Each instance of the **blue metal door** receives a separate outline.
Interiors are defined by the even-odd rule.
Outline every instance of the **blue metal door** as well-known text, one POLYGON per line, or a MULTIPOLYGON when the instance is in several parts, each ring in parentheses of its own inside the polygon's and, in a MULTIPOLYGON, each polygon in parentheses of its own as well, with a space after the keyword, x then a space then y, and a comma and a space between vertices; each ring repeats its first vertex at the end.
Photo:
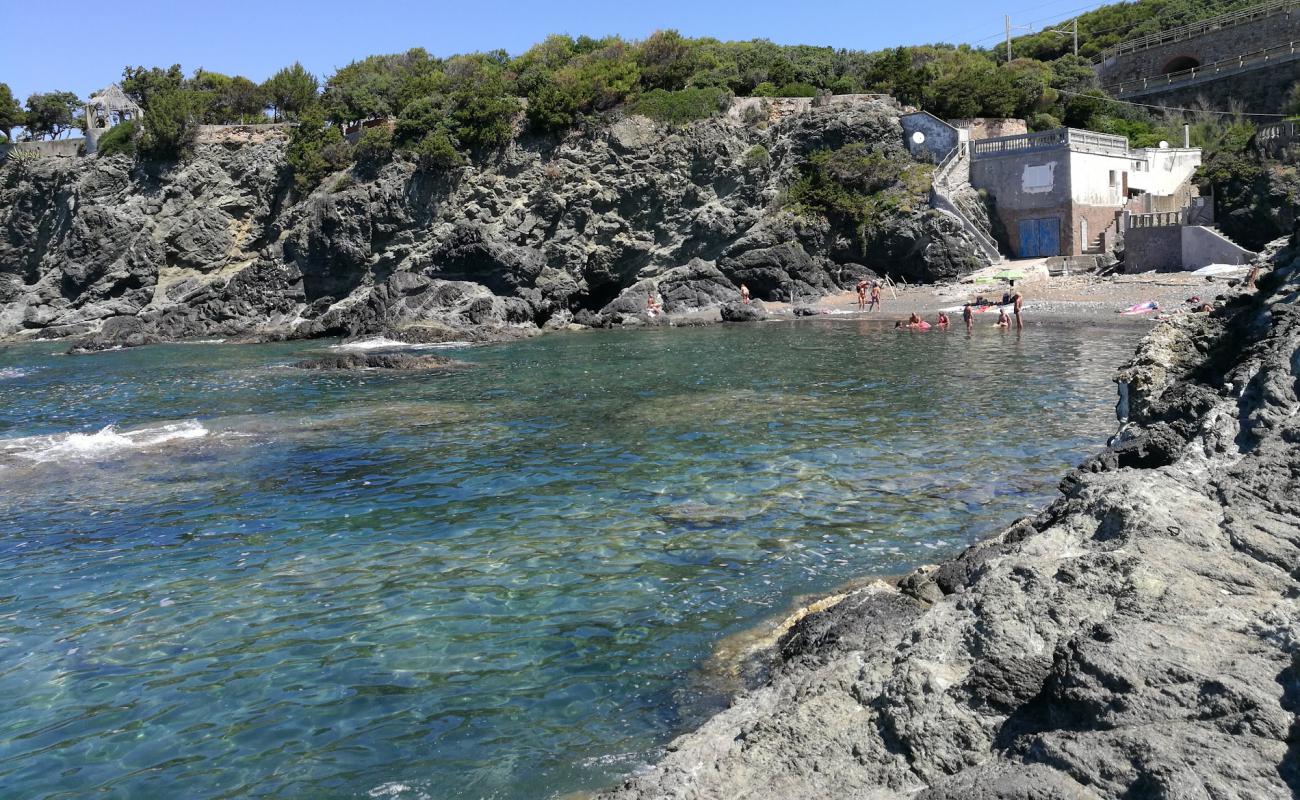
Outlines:
POLYGON ((1054 217, 1019 221, 1019 257, 1024 258, 1054 256, 1060 254, 1060 219, 1054 217))

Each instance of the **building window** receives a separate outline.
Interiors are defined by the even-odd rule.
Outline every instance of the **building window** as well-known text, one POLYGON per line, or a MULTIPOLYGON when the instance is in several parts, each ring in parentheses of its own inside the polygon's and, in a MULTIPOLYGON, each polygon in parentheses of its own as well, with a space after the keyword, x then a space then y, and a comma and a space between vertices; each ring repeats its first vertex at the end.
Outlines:
POLYGON ((1109 173, 1109 185, 1113 188, 1117 186, 1117 172, 1112 169, 1109 173))

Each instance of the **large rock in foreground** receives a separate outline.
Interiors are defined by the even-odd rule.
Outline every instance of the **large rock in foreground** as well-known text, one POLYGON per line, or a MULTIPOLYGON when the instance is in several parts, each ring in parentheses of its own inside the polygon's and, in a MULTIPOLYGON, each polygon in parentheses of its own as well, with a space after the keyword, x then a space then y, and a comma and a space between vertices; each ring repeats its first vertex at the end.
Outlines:
POLYGON ((662 761, 603 796, 621 800, 731 798, 854 798, 928 800, 1145 798, 1243 800, 1292 798, 1300 794, 1300 309, 1300 269, 1295 262, 1262 280, 1260 296, 1240 297, 1212 315, 1186 314, 1155 328, 1121 377, 1129 389, 1128 420, 1110 448, 1067 477, 1056 503, 941 566, 922 568, 895 587, 877 582, 827 610, 804 617, 779 643, 774 677, 694 732, 672 743, 662 761))

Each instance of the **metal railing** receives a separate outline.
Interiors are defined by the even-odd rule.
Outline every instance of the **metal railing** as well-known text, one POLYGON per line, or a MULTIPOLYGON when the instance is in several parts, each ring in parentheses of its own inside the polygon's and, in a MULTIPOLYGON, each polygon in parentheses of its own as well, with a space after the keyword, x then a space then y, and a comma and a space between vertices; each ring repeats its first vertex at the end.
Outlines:
POLYGON ((971 156, 975 159, 1066 147, 1073 149, 1114 155, 1127 156, 1129 151, 1126 137, 1068 128, 1062 128, 1057 130, 980 140, 971 142, 971 156))
POLYGON ((1117 44, 1105 50, 1092 60, 1095 65, 1099 65, 1114 57, 1196 37, 1212 31, 1235 26, 1270 16, 1300 4, 1297 0, 1274 0, 1259 5, 1151 34, 1117 44))
POLYGON ((1104 86, 1103 88, 1113 96, 1120 96, 1126 93, 1140 92, 1155 88, 1164 89, 1174 85, 1259 66, 1282 60, 1290 60, 1298 55, 1297 43, 1293 41, 1269 48, 1158 76, 1146 77, 1104 86))
POLYGON ((1001 253, 995 240, 969 217, 947 194, 948 180, 959 164, 966 162, 967 143, 959 143, 957 147, 953 148, 939 164, 932 176, 931 197, 931 207, 951 214, 974 239, 993 264, 1000 263, 1003 259, 1001 253))
POLYGON ((1188 209, 1174 212, 1159 212, 1139 214, 1130 214, 1128 218, 1128 230, 1144 228, 1151 228, 1181 226, 1188 224, 1188 209))

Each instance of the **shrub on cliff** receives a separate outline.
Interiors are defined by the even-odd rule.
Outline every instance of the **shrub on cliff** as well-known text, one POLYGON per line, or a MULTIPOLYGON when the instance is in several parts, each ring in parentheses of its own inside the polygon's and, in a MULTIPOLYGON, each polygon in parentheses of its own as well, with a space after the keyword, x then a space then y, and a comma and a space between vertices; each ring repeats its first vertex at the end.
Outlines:
POLYGON ((326 175, 344 168, 351 162, 351 151, 337 126, 327 125, 319 108, 308 109, 295 128, 286 152, 286 159, 290 167, 294 188, 299 194, 306 194, 316 187, 326 175))
POLYGON ((417 164, 421 170, 432 172, 443 171, 464 165, 464 159, 451 141, 445 131, 438 130, 429 134, 419 141, 411 151, 417 159, 417 164))
POLYGON ((136 152, 136 139, 139 129, 138 124, 133 120, 127 120, 114 126, 100 136, 97 142, 97 154, 102 157, 106 157, 118 154, 134 156, 136 152))
POLYGON ((394 149, 393 133, 386 125, 364 129, 353 150, 353 155, 358 171, 363 175, 373 175, 385 164, 391 160, 394 149))
POLYGON ((641 96, 631 107, 631 111, 668 124, 682 124, 715 116, 725 110, 730 99, 730 93, 718 88, 705 88, 701 89, 685 89, 677 91, 653 90, 641 96))
POLYGON ((787 191, 787 202, 796 213, 819 215, 854 228, 865 244, 894 216, 913 213, 923 207, 929 190, 932 166, 914 163, 903 150, 879 144, 852 143, 836 150, 820 150, 810 155, 801 169, 800 177, 787 191))
POLYGON ((193 143, 200 106, 198 98, 192 92, 182 89, 166 89, 151 94, 144 110, 145 127, 138 141, 138 152, 145 160, 158 162, 175 160, 186 155, 193 143))
POLYGON ((479 79, 466 81, 451 94, 448 121, 449 128, 461 145, 471 148, 485 148, 500 147, 510 141, 514 132, 513 121, 519 110, 518 104, 513 97, 506 96, 504 83, 499 76, 489 76, 479 79))

